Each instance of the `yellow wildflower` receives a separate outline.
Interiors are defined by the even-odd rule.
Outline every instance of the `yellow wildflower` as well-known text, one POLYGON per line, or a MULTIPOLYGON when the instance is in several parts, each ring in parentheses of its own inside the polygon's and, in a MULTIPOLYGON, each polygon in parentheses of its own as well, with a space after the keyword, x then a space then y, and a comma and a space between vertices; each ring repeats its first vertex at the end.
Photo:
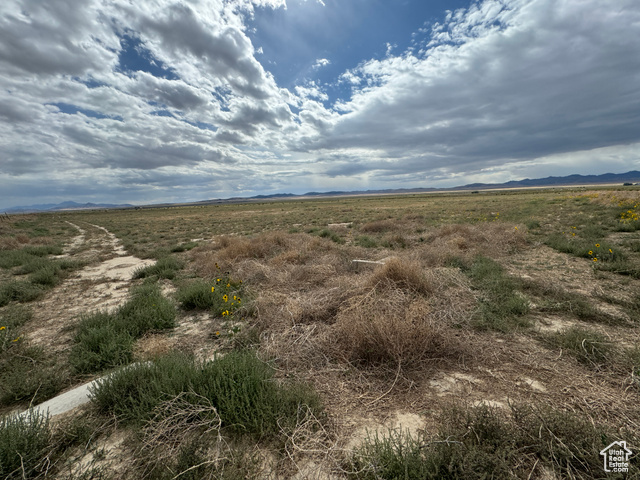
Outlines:
POLYGON ((589 253, 589 255, 593 255, 593 252, 591 250, 587 253, 589 253))
POLYGON ((214 292, 215 288, 213 285, 211 288, 211 292, 214 292))
POLYGON ((593 260, 595 262, 597 262, 597 258, 594 257, 593 260))
POLYGON ((609 253, 613 253, 611 248, 610 250, 609 248, 609 253))
POLYGON ((595 245, 598 249, 600 246, 600 244, 595 244, 595 245))
POLYGON ((225 303, 226 302, 228 301, 228 297, 225 293, 225 295, 223 295, 223 299, 225 303))
POLYGON ((6 329, 5 325, 4 327, 3 325, 1 328, 0 326, 0 330, 2 330, 6 329))

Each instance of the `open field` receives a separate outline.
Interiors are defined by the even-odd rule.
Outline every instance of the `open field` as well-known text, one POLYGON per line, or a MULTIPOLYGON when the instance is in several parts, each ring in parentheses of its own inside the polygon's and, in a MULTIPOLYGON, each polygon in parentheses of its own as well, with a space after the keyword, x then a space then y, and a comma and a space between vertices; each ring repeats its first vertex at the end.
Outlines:
POLYGON ((451 478, 640 478, 640 188, 607 187, 339 198, 141 210, 86 211, 14 216, 0 222, 0 414, 0 477, 85 479, 288 478, 304 479, 451 478), (33 414, 30 422, 11 415, 101 376, 90 403, 50 419, 33 414), (615 441, 625 441, 632 454, 628 475, 604 472, 600 451, 615 441))

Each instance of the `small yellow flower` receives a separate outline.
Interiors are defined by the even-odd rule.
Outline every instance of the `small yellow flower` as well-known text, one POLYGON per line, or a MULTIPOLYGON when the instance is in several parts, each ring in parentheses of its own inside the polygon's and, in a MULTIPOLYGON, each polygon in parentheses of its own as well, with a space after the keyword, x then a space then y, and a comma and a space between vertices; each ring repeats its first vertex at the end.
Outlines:
POLYGON ((610 250, 609 248, 609 253, 613 253, 611 248, 610 250))
POLYGON ((591 250, 587 253, 589 253, 589 255, 593 255, 593 252, 591 250))
POLYGON ((211 288, 211 292, 214 292, 215 288, 213 285, 211 288))
POLYGON ((577 234, 573 233, 572 232, 572 236, 575 236, 577 234))
POLYGON ((518 228, 516 225, 514 228, 517 232, 518 228))
POLYGON ((595 245, 598 249, 600 246, 600 244, 595 244, 595 245))
POLYGON ((228 313, 228 311, 223 311, 222 314, 222 316, 226 316, 228 313))
POLYGON ((226 302, 228 301, 228 297, 225 293, 225 295, 223 295, 223 299, 225 303, 226 302))
POLYGON ((237 298, 235 294, 233 297, 234 300, 237 300, 237 298))
POLYGON ((215 334, 216 336, 220 336, 220 331, 216 331, 215 334))
POLYGON ((4 327, 3 325, 1 328, 0 326, 0 331, 6 329, 5 325, 4 327))
POLYGON ((222 280, 219 278, 218 277, 217 282, 220 282, 222 280))
POLYGON ((593 260, 595 262, 597 262, 597 258, 594 257, 593 260))
POLYGON ((229 282, 226 286, 228 288, 231 286, 229 282))

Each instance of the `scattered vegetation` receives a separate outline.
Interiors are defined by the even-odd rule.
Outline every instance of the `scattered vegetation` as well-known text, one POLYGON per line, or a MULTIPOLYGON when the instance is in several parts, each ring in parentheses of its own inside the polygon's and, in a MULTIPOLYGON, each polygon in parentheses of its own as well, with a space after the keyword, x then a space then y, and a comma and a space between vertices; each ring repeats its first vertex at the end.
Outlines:
POLYGON ((599 452, 616 438, 612 433, 580 416, 546 407, 534 407, 527 405, 513 405, 509 413, 483 405, 469 408, 455 407, 445 413, 439 433, 432 439, 423 433, 413 436, 406 432, 392 430, 386 435, 372 434, 355 452, 350 462, 351 477, 361 479, 442 479, 523 478, 541 477, 546 474, 566 478, 602 478, 603 472, 599 452))
POLYGON ((173 256, 167 256, 159 259, 155 264, 138 269, 134 274, 134 278, 146 278, 154 276, 158 278, 173 279, 176 277, 177 272, 183 268, 184 264, 173 256))
POLYGON ((30 410, 25 416, 8 416, 0 417, 0 477, 7 480, 30 479, 36 478, 47 469, 47 454, 51 448, 51 433, 48 416, 30 410))
POLYGON ((474 287, 482 293, 479 308, 471 322, 474 327, 483 330, 494 330, 506 332, 529 327, 531 322, 524 316, 529 312, 529 300, 519 292, 517 282, 505 273, 503 267, 495 261, 479 255, 468 268, 463 265, 463 270, 470 278, 474 287))
POLYGON ((581 363, 595 369, 600 369, 606 366, 611 366, 615 359, 616 350, 612 342, 603 335, 591 330, 580 327, 570 327, 572 328, 549 335, 546 339, 549 345, 562 349, 575 357, 581 363))
POLYGON ((231 314, 242 306, 241 289, 242 282, 231 279, 222 275, 209 281, 198 280, 186 283, 179 288, 177 297, 181 307, 186 310, 193 310, 197 309, 206 310, 210 310, 213 314, 221 316, 227 316, 231 314))
POLYGON ((230 352, 215 360, 202 363, 181 354, 174 354, 149 363, 133 365, 102 379, 93 390, 93 402, 101 412, 114 415, 122 421, 137 424, 150 420, 161 403, 183 393, 189 404, 211 406, 216 410, 204 409, 210 416, 215 410, 220 420, 220 427, 229 432, 242 435, 246 434, 258 438, 278 436, 282 430, 291 429, 295 424, 299 408, 304 406, 320 414, 320 400, 308 387, 298 384, 285 384, 273 380, 274 369, 258 358, 254 352, 246 351, 230 352))
POLYGON ((133 354, 132 349, 134 341, 150 331, 172 329, 175 325, 176 309, 169 300, 163 297, 158 286, 154 284, 145 284, 132 290, 130 299, 114 313, 98 312, 81 319, 71 352, 69 361, 75 372, 80 374, 100 371, 129 363, 133 354))

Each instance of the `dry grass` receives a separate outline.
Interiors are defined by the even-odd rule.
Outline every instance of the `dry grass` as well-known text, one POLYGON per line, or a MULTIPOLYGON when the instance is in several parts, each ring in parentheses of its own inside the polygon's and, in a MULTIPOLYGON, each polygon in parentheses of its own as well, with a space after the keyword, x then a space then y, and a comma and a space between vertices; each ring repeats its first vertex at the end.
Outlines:
POLYGON ((334 355, 344 361, 358 365, 371 366, 389 365, 398 368, 412 369, 424 367, 439 360, 456 356, 460 352, 460 347, 454 334, 446 326, 432 319, 432 309, 427 299, 392 285, 388 285, 383 288, 374 288, 363 294, 353 297, 345 307, 337 314, 337 321, 324 347, 334 355))
POLYGON ((388 219, 386 220, 378 220, 366 223, 362 225, 359 229, 361 232, 368 233, 381 233, 386 232, 393 231, 397 230, 399 226, 397 221, 388 219))
POLYGON ((446 265, 453 259, 470 259, 479 254, 493 258, 499 258, 516 252, 528 246, 524 228, 517 228, 513 225, 496 222, 488 222, 477 225, 459 224, 446 225, 436 229, 428 234, 424 245, 417 250, 421 260, 429 267, 446 265))
POLYGON ((413 292, 424 295, 428 295, 434 292, 434 286, 425 273, 426 270, 416 260, 403 260, 397 257, 393 257, 387 261, 382 267, 376 269, 369 279, 369 284, 371 287, 391 285, 406 291, 413 292))

